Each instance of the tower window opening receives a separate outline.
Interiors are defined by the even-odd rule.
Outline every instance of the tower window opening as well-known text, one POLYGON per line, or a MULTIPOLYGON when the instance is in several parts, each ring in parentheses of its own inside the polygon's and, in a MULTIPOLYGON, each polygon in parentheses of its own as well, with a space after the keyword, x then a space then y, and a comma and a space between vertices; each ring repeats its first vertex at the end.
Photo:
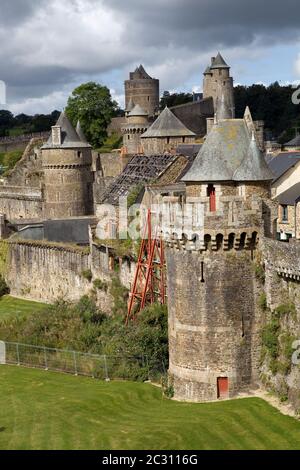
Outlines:
POLYGON ((150 100, 150 96, 147 97, 148 103, 150 100))
POLYGON ((282 207, 282 222, 288 222, 288 207, 289 206, 285 205, 280 206, 282 207))
POLYGON ((82 152, 80 151, 77 152, 77 157, 80 158, 82 157, 82 152))
POLYGON ((204 283, 205 282, 204 277, 204 263, 202 260, 201 265, 201 283, 204 283))
POLYGON ((185 143, 185 137, 182 137, 182 142, 185 143))
POLYGON ((216 198, 215 187, 211 184, 209 184, 207 188, 207 195, 209 198, 209 202, 210 212, 215 212, 216 210, 216 198))
POLYGON ((167 144, 171 143, 170 142, 170 137, 167 137, 167 144))

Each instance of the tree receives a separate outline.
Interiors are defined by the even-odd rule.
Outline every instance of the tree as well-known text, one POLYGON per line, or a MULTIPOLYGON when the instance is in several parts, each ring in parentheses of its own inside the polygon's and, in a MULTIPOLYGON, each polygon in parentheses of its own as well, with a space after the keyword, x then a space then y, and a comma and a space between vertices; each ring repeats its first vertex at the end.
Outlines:
POLYGON ((89 142, 95 147, 100 147, 103 143, 107 135, 106 130, 112 118, 115 114, 118 108, 118 104, 112 99, 109 89, 105 86, 93 82, 89 82, 81 85, 74 90, 68 100, 66 112, 74 127, 79 119, 82 127, 82 128, 89 142))
POLYGON ((14 117, 12 113, 10 111, 4 110, 0 110, 0 136, 5 136, 9 134, 9 130, 13 125, 14 121, 14 117))
POLYGON ((172 93, 172 94, 168 91, 164 91, 162 98, 161 96, 160 105, 160 109, 163 110, 166 106, 170 107, 179 105, 187 103, 193 101, 193 95, 190 93, 182 93, 184 92, 178 93, 172 93))

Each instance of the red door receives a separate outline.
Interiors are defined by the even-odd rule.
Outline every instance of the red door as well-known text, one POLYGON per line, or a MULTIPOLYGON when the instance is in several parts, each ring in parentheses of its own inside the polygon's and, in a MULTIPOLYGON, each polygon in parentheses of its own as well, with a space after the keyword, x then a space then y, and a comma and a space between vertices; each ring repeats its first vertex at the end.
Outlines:
POLYGON ((207 195, 209 196, 210 200, 210 210, 211 212, 215 212, 216 210, 216 197, 214 185, 210 184, 207 189, 207 195))
POLYGON ((229 385, 228 384, 228 377, 218 377, 217 380, 217 397, 220 398, 227 398, 228 396, 229 385))

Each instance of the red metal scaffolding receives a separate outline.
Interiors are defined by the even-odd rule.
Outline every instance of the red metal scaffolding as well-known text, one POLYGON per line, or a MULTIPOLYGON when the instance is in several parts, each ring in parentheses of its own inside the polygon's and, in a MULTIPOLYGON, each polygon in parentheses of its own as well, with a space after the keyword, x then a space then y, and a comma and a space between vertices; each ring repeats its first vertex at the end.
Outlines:
POLYGON ((166 299, 165 274, 165 265, 164 248, 162 238, 155 226, 153 234, 152 230, 151 211, 148 209, 146 223, 139 253, 135 275, 131 290, 129 295, 128 310, 126 321, 126 325, 131 320, 136 318, 137 314, 143 310, 147 304, 153 304, 155 301, 165 305, 166 299))

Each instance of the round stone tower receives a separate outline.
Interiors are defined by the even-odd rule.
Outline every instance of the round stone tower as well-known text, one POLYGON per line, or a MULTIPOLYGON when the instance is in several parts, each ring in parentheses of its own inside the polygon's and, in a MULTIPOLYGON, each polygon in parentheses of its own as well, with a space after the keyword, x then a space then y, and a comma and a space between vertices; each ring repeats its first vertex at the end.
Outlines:
POLYGON ((224 105, 230 112, 230 118, 235 118, 233 78, 230 75, 230 67, 226 63, 220 53, 216 57, 212 57, 210 66, 208 66, 204 73, 203 92, 203 98, 213 97, 215 113, 223 100, 224 105))
POLYGON ((44 184, 43 188, 44 200, 44 217, 49 218, 62 218, 89 215, 93 213, 93 193, 92 189, 93 175, 91 170, 92 160, 91 146, 87 143, 79 123, 77 127, 78 133, 75 130, 63 111, 56 125, 52 127, 49 139, 46 144, 42 147, 42 163, 44 175, 44 184))
POLYGON ((259 240, 266 236, 273 236, 272 229, 276 214, 272 209, 270 186, 273 177, 254 138, 249 132, 246 122, 241 119, 228 119, 215 123, 193 164, 182 179, 186 186, 186 205, 180 214, 179 207, 182 203, 166 198, 164 214, 170 214, 169 222, 165 222, 163 230, 166 243, 169 327, 169 373, 174 385, 175 398, 184 400, 205 401, 231 397, 242 391, 247 391, 258 381, 259 373, 262 314, 258 306, 257 294, 259 290, 253 266, 260 246, 259 240))
POLYGON ((148 129, 149 125, 148 116, 147 112, 143 109, 137 103, 127 114, 126 121, 127 121, 126 125, 122 127, 123 139, 123 145, 126 150, 127 154, 132 154, 143 153, 141 142, 141 135, 148 129))
POLYGON ((158 111, 159 107, 159 80, 150 77, 146 72, 141 64, 135 71, 130 73, 130 79, 125 81, 125 108, 128 109, 130 108, 130 100, 136 105, 140 105, 147 113, 147 115, 152 116, 158 111))

